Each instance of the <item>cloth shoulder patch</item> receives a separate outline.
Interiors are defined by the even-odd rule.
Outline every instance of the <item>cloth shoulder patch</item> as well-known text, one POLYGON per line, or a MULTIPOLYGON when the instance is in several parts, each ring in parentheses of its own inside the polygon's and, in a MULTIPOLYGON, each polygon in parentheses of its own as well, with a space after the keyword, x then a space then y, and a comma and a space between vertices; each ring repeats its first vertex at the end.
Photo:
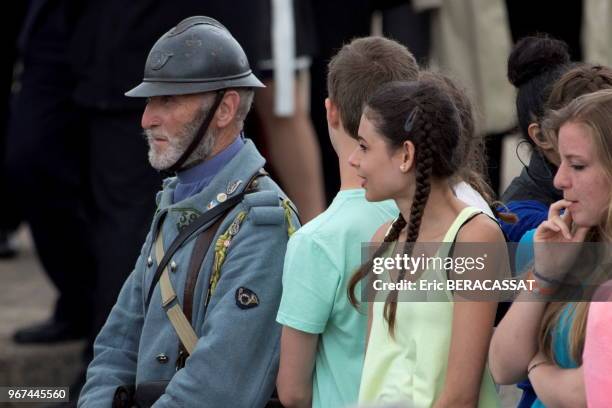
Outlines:
POLYGON ((279 225, 284 223, 285 215, 284 209, 279 207, 256 207, 251 209, 249 213, 249 217, 251 221, 254 225, 279 225))
POLYGON ((249 220, 255 225, 278 225, 284 223, 284 211, 281 207, 278 193, 274 191, 259 191, 245 195, 243 202, 249 209, 249 220))
POLYGON ((251 208, 256 207, 279 207, 279 194, 274 191, 266 190, 268 191, 259 191, 251 193, 245 195, 243 201, 246 206, 251 208))

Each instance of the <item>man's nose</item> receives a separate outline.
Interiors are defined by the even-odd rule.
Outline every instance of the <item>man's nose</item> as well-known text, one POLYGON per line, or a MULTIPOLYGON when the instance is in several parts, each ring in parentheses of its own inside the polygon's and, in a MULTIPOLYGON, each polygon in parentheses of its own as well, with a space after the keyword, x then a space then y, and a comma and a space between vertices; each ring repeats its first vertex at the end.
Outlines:
POLYGON ((160 118, 156 111, 149 102, 147 103, 141 119, 141 127, 144 129, 149 129, 155 126, 158 126, 161 122, 160 118))

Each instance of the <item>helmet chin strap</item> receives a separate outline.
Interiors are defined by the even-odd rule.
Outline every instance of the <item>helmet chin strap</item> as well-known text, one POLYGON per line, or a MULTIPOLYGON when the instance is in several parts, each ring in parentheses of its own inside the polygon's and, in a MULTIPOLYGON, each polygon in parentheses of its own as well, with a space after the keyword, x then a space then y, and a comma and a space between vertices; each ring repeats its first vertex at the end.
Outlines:
POLYGON ((206 117, 196 132, 194 138, 185 151, 174 164, 167 169, 162 172, 171 176, 182 169, 184 164, 203 139, 212 120, 225 94, 225 90, 220 90, 216 92, 215 99, 206 117))

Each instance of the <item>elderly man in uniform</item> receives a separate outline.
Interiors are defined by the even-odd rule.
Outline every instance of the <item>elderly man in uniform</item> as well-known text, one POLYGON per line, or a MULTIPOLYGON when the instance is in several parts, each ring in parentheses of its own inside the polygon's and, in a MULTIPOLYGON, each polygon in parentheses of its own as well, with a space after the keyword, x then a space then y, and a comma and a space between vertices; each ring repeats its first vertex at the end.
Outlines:
POLYGON ((192 17, 182 21, 160 38, 150 51, 146 64, 143 82, 125 95, 149 98, 141 120, 149 146, 149 159, 152 166, 161 171, 176 172, 176 176, 165 180, 162 191, 157 196, 157 211, 134 270, 125 283, 110 316, 96 339, 93 360, 88 369, 86 383, 79 398, 79 406, 92 407, 126 406, 185 407, 257 407, 265 405, 273 391, 278 366, 280 326, 274 322, 281 294, 281 274, 288 235, 299 226, 293 207, 280 189, 263 171, 265 161, 251 141, 241 136, 243 122, 250 108, 255 88, 264 86, 251 72, 245 53, 225 27, 209 17, 192 17))

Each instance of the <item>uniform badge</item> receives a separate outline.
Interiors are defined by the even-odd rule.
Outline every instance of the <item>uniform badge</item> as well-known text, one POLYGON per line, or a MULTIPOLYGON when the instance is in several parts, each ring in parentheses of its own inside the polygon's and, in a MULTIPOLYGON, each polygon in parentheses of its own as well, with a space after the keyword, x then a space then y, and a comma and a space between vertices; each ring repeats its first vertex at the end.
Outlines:
POLYGON ((259 305, 259 301, 257 296, 254 292, 249 289, 244 287, 241 287, 236 290, 236 303, 239 308, 244 309, 249 309, 255 307, 259 305))
POLYGON ((238 223, 234 222, 230 225, 228 231, 230 235, 230 236, 234 236, 239 232, 240 226, 238 223))
POLYGON ((160 70, 168 61, 173 55, 173 53, 166 52, 162 51, 154 51, 150 56, 150 61, 149 59, 151 69, 156 70, 160 70))
POLYGON ((227 194, 223 193, 219 193, 216 198, 219 203, 222 203, 226 201, 227 199, 227 194))
POLYGON ((242 183, 242 180, 235 180, 229 184, 226 190, 226 194, 229 195, 233 194, 238 188, 242 183))

